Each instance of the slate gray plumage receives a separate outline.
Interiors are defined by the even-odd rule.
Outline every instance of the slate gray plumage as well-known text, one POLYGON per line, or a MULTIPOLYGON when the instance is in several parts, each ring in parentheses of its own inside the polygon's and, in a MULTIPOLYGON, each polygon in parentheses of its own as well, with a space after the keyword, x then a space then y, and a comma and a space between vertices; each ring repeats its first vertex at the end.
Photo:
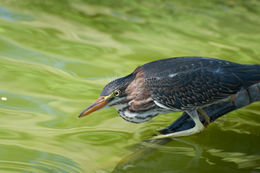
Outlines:
POLYGON ((260 65, 245 65, 217 59, 201 57, 180 57, 178 58, 170 58, 156 61, 145 64, 139 67, 132 73, 127 76, 115 80, 106 85, 101 93, 100 98, 93 104, 81 113, 80 117, 84 116, 98 109, 110 106, 114 106, 122 118, 128 121, 136 123, 147 121, 160 114, 179 111, 185 112, 191 117, 195 124, 194 128, 184 131, 180 131, 160 137, 179 136, 185 136, 200 132, 204 129, 204 125, 200 121, 198 113, 202 114, 208 124, 210 120, 203 108, 207 107, 213 104, 226 101, 230 99, 235 99, 235 95, 240 91, 256 83, 260 82, 260 65))

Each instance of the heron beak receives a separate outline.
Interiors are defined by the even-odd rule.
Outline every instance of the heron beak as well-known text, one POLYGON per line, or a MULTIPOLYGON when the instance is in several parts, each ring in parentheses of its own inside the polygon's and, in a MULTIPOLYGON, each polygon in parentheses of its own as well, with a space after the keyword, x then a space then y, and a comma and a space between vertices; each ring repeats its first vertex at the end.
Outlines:
POLYGON ((78 117, 80 118, 85 116, 91 113, 104 107, 108 103, 108 99, 107 98, 109 97, 99 97, 96 101, 82 112, 78 117))

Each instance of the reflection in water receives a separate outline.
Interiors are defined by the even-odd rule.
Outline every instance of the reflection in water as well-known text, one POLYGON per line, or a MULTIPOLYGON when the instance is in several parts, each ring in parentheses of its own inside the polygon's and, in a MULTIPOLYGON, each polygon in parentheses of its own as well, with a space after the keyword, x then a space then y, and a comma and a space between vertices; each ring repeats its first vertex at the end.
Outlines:
POLYGON ((79 141, 85 141, 84 144, 87 145, 93 145, 97 146, 98 145, 102 146, 103 145, 107 145, 129 138, 131 138, 132 135, 128 133, 124 132, 115 131, 109 130, 87 130, 79 131, 78 129, 78 131, 71 133, 67 133, 63 135, 60 135, 59 137, 61 141, 64 140, 64 141, 68 140, 79 141))
POLYGON ((32 20, 32 17, 31 16, 27 16, 15 13, 6 8, 2 7, 0 7, 0 18, 11 21, 15 21, 26 20, 32 20))
POLYGON ((136 147, 134 152, 121 160, 114 170, 113 172, 138 172, 144 169, 148 172, 158 172, 166 171, 169 167, 173 167, 175 165, 173 171, 184 170, 191 169, 189 168, 199 167, 199 160, 201 156, 202 152, 202 147, 198 144, 189 140, 177 139, 169 140, 171 139, 162 139, 158 140, 154 140, 147 142, 142 143, 140 146, 136 147), (161 162, 160 155, 165 154, 167 158, 170 160, 161 162), (163 144, 170 142, 170 144, 174 144, 174 147, 169 147, 168 145, 162 146, 163 144), (177 159, 181 157, 183 159, 177 159), (170 155, 172 157, 168 158, 170 155))
POLYGON ((81 171, 77 164, 73 161, 65 157, 59 155, 32 149, 21 147, 22 146, 8 145, 0 144, 1 149, 0 152, 0 168, 2 171, 7 170, 5 171, 22 172, 55 172, 74 173, 81 172, 81 171), (11 154, 14 157, 10 157, 11 154))
POLYGON ((1 97, 2 102, 3 101, 7 101, 7 97, 1 97))
MULTIPOLYGON (((256 171, 259 169, 260 157, 257 153, 257 147, 258 143, 256 140, 258 135, 243 135, 230 132, 232 134, 222 135, 224 140, 220 141, 214 137, 207 139, 210 136, 190 137, 187 139, 175 139, 171 140, 167 139, 156 140, 145 142, 140 145, 135 147, 131 154, 123 158, 112 172, 127 172, 131 173, 144 171, 147 172, 164 172, 172 168, 172 172, 205 172, 205 173, 210 171, 217 172, 225 169, 225 172, 249 172, 254 166, 256 171), (234 140, 234 139, 243 138, 239 141, 234 140), (200 140, 208 141, 207 143, 200 140), (228 147, 223 150, 224 146, 228 147), (160 157, 164 157, 163 161, 160 157), (249 141, 250 145, 247 145, 249 141)), ((219 130, 219 133, 223 133, 223 130, 219 130)))

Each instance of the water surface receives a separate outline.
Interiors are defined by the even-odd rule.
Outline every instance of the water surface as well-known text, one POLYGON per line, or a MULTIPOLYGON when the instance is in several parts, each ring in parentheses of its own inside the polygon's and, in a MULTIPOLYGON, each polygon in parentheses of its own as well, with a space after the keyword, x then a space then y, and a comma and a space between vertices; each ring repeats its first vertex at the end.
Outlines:
MULTIPOLYGON (((157 130, 167 126, 181 114, 179 113, 161 115, 146 123, 138 124, 131 124, 121 119, 113 108, 108 108, 97 112, 83 119, 78 119, 77 115, 97 98, 104 85, 116 77, 123 76, 130 73, 138 66, 151 61, 169 57, 186 56, 201 56, 214 57, 245 64, 260 63, 260 19, 260 2, 256 0, 203 1, 167 1, 157 0, 151 1, 145 0, 140 2, 136 0, 131 1, 93 0, 50 0, 46 1, 24 0, 1 0, 0 5, 0 98, 7 98, 0 100, 0 172, 93 172, 97 173, 112 172, 121 160, 134 152, 138 156, 138 149, 137 144, 151 136, 157 130)), ((230 113, 219 119, 200 134, 175 140, 140 156, 130 164, 122 168, 121 172, 199 172, 246 172, 255 173, 260 172, 260 102, 230 113)), ((154 146, 145 145, 139 150, 154 148, 154 146)))

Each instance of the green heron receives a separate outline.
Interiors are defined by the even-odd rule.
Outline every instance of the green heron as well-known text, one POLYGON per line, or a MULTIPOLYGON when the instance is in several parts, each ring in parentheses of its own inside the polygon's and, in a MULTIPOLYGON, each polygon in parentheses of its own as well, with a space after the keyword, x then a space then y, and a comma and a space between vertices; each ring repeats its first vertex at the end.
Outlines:
POLYGON ((146 121, 160 114, 164 114, 172 112, 186 112, 191 118, 195 124, 193 128, 165 135, 159 137, 171 137, 186 136, 201 132, 210 121, 203 108, 207 106, 228 100, 234 99, 236 94, 242 89, 245 89, 254 84, 260 82, 260 65, 245 65, 217 59, 201 57, 179 57, 175 58, 169 58, 151 62, 138 67, 130 74, 124 77, 115 80, 107 84, 103 89, 99 98, 90 106, 81 113, 78 117, 82 117, 102 108, 114 106, 121 117, 129 122, 138 123, 146 121), (205 125, 200 121, 198 112, 202 115, 206 121, 205 125))

